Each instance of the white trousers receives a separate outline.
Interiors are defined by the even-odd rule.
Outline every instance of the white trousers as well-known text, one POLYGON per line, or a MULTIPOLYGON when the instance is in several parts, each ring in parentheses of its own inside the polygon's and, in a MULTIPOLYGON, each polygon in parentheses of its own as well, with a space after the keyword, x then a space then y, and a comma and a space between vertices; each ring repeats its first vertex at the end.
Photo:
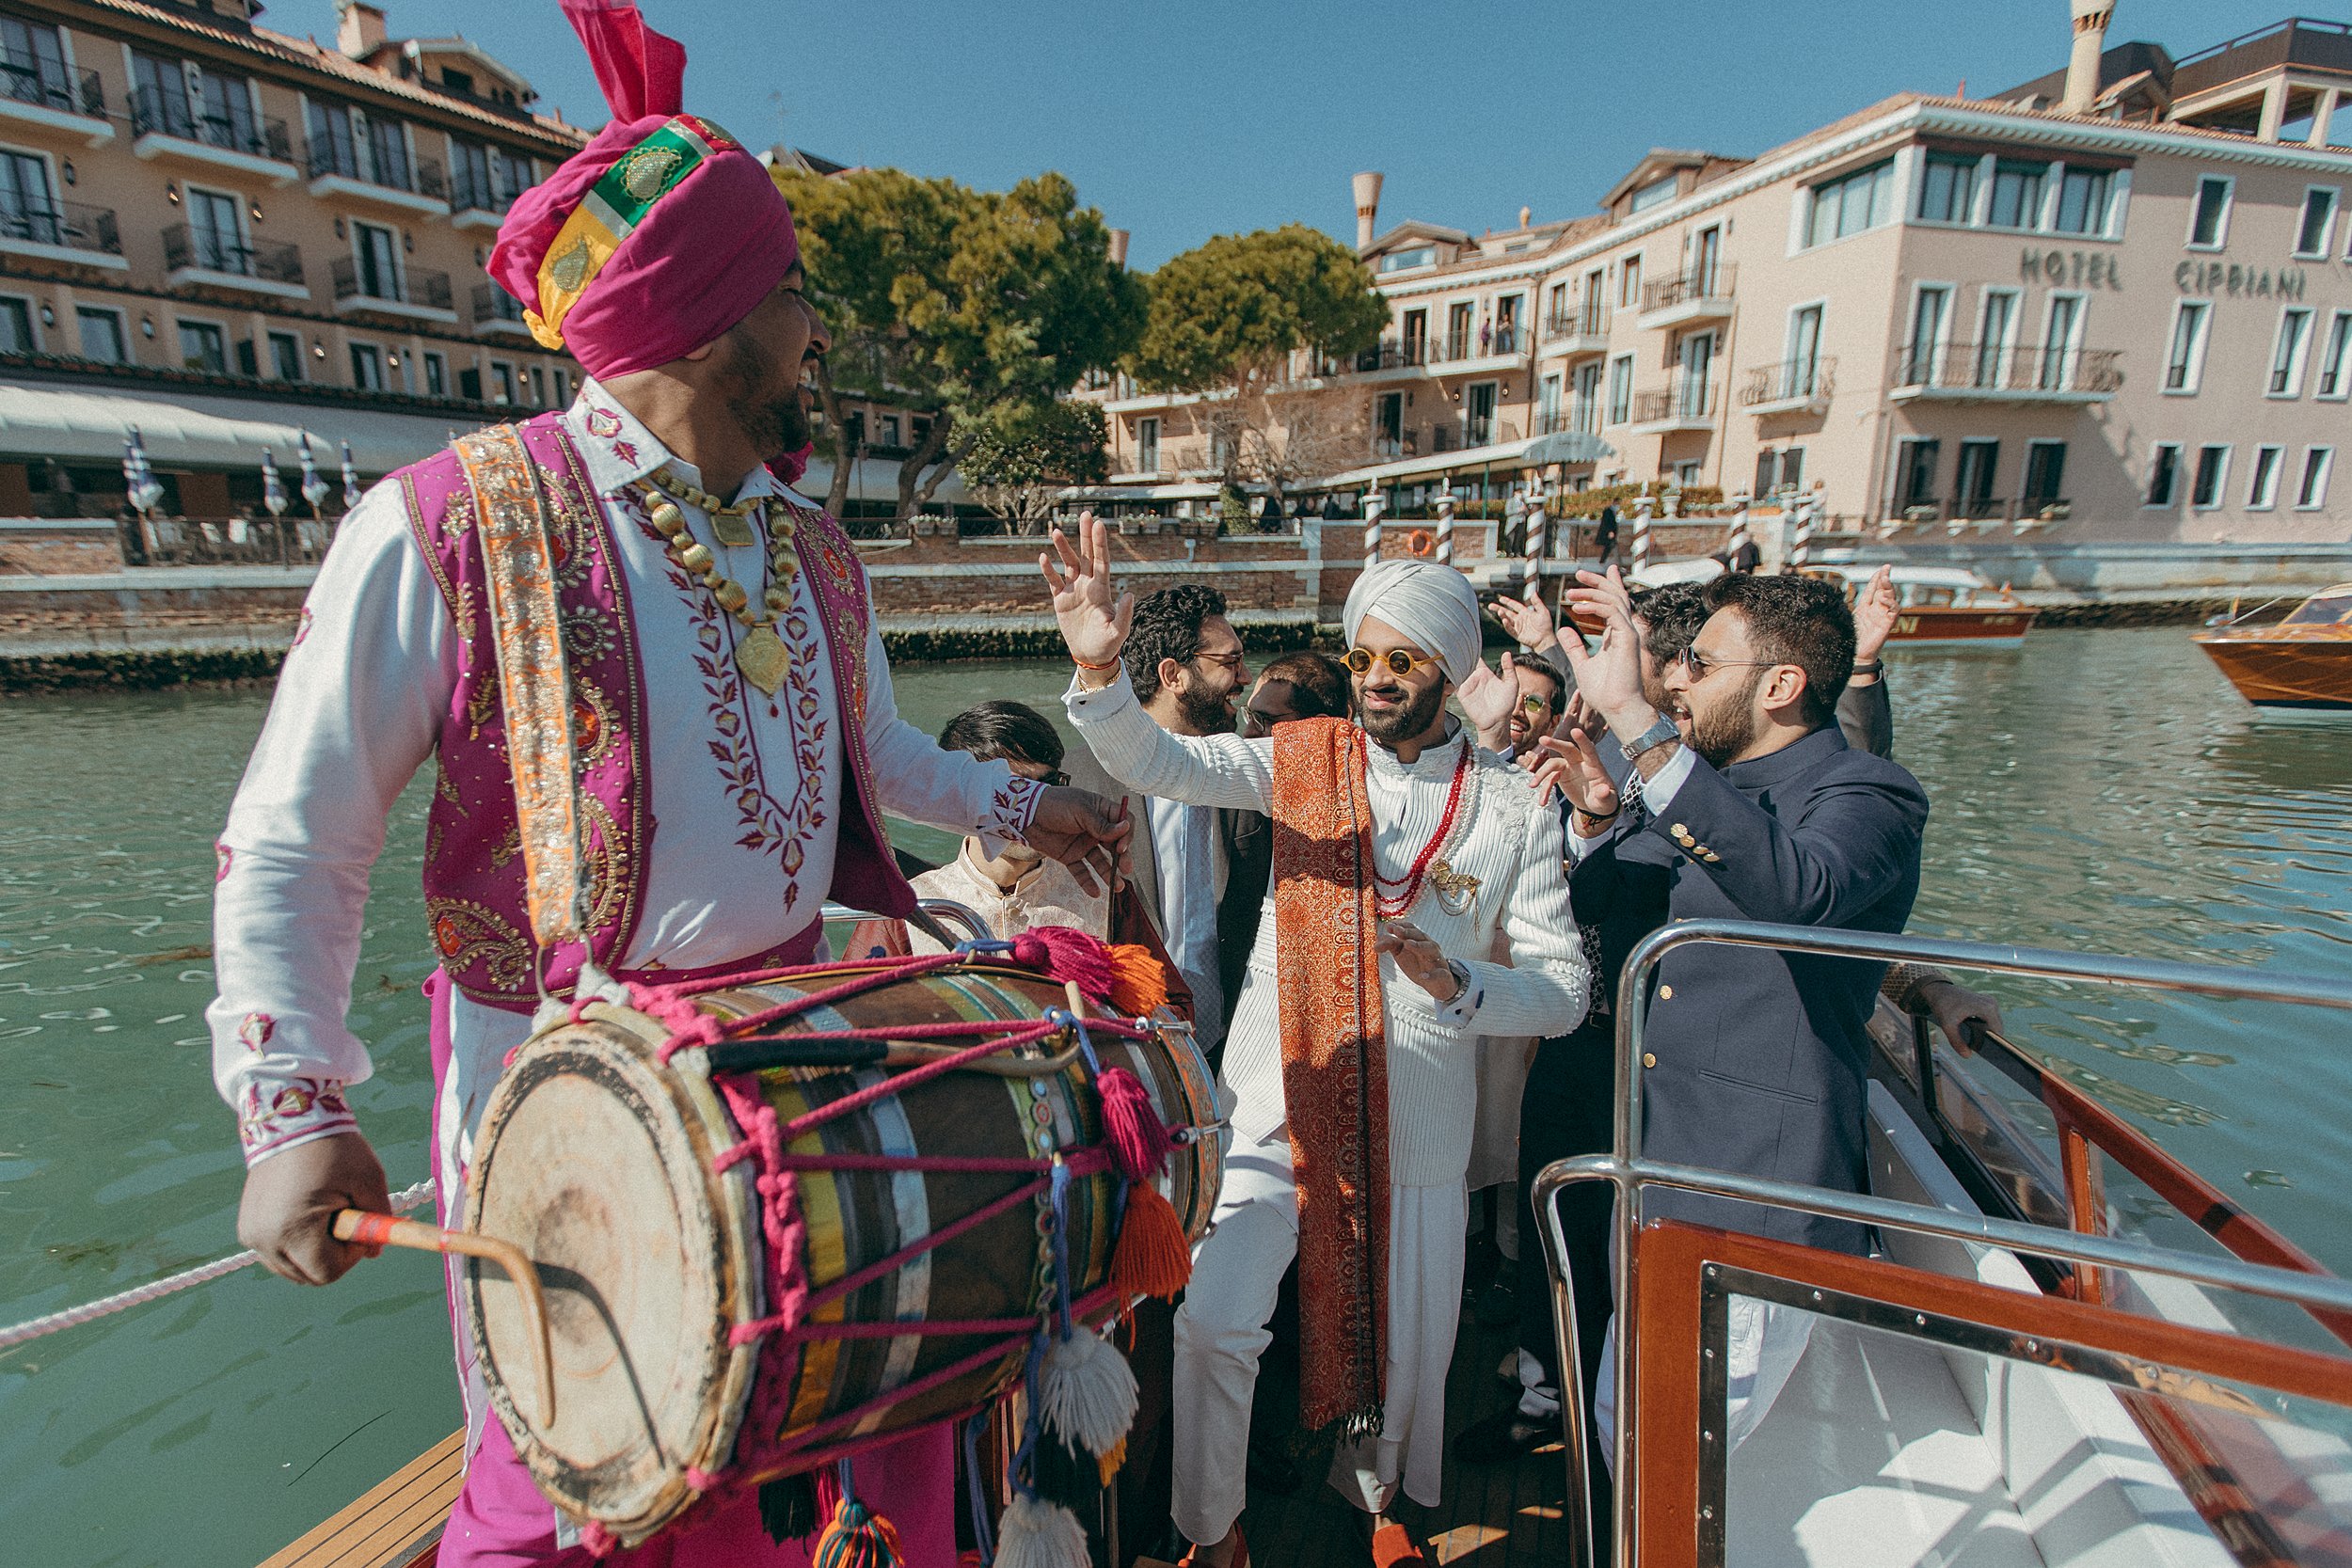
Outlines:
MULTIPOLYGON (((1229 1155, 1212 1230, 1196 1250, 1193 1277, 1174 1320, 1172 1514, 1177 1527, 1192 1543, 1214 1544, 1224 1539, 1244 1508, 1252 1394, 1281 1279, 1297 1248, 1297 1206, 1287 1132, 1279 1129, 1262 1142, 1237 1145, 1229 1155)), ((1399 1490, 1428 1507, 1438 1503, 1444 1438, 1444 1387, 1458 1323, 1468 1208, 1466 1189, 1459 1182, 1442 1187, 1391 1187, 1389 1337, 1383 1429, 1375 1437, 1337 1449, 1329 1482, 1366 1513, 1385 1512, 1399 1490)))
MULTIPOLYGON (((1800 1363, 1819 1318, 1815 1313, 1737 1295, 1727 1303, 1727 1379, 1725 1390, 1726 1456, 1734 1453, 1765 1419, 1800 1363)), ((1594 1416, 1606 1461, 1614 1471, 1617 1353, 1616 1323, 1613 1316, 1604 1337, 1597 1373, 1594 1416)))

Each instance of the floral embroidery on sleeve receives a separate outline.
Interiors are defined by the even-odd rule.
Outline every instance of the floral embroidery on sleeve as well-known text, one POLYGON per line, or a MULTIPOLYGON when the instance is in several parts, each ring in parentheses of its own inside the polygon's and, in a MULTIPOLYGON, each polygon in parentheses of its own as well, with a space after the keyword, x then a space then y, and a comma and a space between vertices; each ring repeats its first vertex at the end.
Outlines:
POLYGON ((337 1080, 295 1078, 277 1081, 256 1079, 247 1082, 238 1095, 239 1134, 247 1164, 296 1142, 356 1128, 357 1123, 337 1080))
POLYGON ((247 1013, 242 1021, 237 1031, 237 1037, 249 1050, 258 1053, 264 1050, 276 1032, 276 1020, 266 1012, 255 1011, 247 1013))
POLYGON ((216 884, 226 879, 230 871, 233 859, 233 849, 225 842, 216 841, 215 847, 216 863, 215 880, 216 884))
POLYGON ((992 793, 989 804, 977 828, 983 837, 996 837, 1021 841, 1034 815, 1044 786, 1040 782, 1014 774, 992 793))
POLYGON ((314 621, 313 610, 306 604, 300 610, 295 630, 289 647, 289 652, 300 647, 310 633, 314 621))

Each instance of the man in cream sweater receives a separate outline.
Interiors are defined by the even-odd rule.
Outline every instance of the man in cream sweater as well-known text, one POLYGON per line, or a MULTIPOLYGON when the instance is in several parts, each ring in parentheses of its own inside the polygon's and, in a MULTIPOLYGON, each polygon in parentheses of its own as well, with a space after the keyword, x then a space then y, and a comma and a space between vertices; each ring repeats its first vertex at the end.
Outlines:
POLYGON ((1247 1562, 1239 1531, 1252 1387, 1280 1279, 1295 1251, 1301 1261, 1302 1414, 1309 1424, 1346 1423, 1330 1481, 1367 1515, 1374 1559, 1383 1564, 1422 1558, 1411 1532, 1389 1516, 1399 1491, 1428 1507, 1438 1501, 1444 1393, 1460 1298, 1470 1150, 1480 1037, 1557 1035, 1583 1015, 1588 979, 1562 875, 1563 830, 1520 772, 1485 752, 1445 709, 1447 696, 1481 664, 1479 607, 1466 580, 1449 566, 1387 562, 1359 578, 1344 614, 1357 719, 1299 721, 1265 738, 1171 736, 1140 710, 1120 663, 1134 600, 1113 591, 1105 531, 1089 516, 1041 561, 1077 673, 1065 700, 1073 721, 1104 768, 1136 791, 1188 802, 1267 812, 1275 818, 1275 876, 1229 1037, 1223 1072, 1233 1136, 1216 1217, 1176 1322, 1174 1512, 1195 1568, 1247 1562), (1505 934, 1515 967, 1486 961, 1505 934))

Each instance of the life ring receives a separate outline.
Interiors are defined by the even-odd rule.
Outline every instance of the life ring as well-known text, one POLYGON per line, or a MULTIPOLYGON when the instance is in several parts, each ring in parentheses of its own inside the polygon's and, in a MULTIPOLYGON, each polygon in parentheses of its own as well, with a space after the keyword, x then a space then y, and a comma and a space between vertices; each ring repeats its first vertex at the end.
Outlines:
POLYGON ((1416 529, 1408 531, 1405 542, 1409 554, 1417 558, 1428 558, 1433 552, 1435 545, 1434 537, 1428 531, 1416 529))

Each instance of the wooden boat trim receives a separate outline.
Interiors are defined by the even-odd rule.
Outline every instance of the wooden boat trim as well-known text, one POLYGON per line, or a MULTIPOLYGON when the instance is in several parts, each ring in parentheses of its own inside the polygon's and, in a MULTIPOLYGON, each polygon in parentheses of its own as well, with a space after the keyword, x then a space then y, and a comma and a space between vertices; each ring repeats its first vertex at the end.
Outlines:
POLYGON ((262 1562, 259 1568, 432 1568, 441 1535, 465 1477, 465 1433, 462 1428, 438 1442, 350 1504, 262 1562))

